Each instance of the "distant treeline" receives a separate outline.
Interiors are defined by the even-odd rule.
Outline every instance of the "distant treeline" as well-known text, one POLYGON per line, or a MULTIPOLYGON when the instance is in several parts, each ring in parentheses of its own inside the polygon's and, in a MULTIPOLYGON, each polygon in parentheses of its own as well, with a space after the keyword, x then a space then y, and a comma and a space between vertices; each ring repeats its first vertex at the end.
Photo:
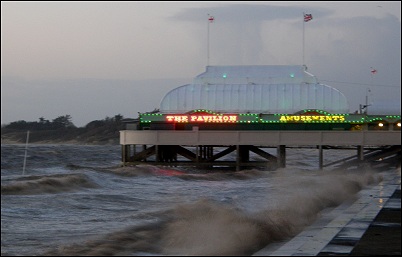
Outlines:
POLYGON ((24 143, 27 137, 26 132, 27 130, 31 131, 29 141, 33 143, 39 143, 43 142, 48 143, 61 143, 65 142, 105 144, 108 143, 118 144, 119 140, 119 131, 125 129, 125 125, 123 122, 123 116, 119 114, 112 117, 107 117, 102 120, 93 120, 83 127, 77 127, 72 123, 72 119, 70 115, 59 116, 51 121, 47 120, 43 117, 39 118, 39 121, 29 122, 23 120, 12 122, 6 125, 2 125, 1 132, 2 143, 24 143))
MULTIPOLYGON (((71 115, 63 115, 65 116, 60 116, 50 121, 40 116, 39 121, 29 122, 22 120, 16 121, 2 126, 2 128, 14 130, 33 130, 31 131, 49 130, 69 129, 73 130, 78 128, 73 124, 71 115)), ((93 129, 106 126, 111 127, 116 127, 117 130, 122 126, 122 122, 123 116, 118 114, 113 117, 107 117, 102 120, 95 120, 88 123, 83 129, 93 129)))

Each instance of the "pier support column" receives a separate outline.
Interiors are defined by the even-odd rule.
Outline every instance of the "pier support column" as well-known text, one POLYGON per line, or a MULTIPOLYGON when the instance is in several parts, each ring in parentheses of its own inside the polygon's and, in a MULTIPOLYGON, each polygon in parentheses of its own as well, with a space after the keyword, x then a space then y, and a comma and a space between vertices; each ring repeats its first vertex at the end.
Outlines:
POLYGON ((196 147, 196 163, 199 163, 199 153, 200 155, 199 150, 200 146, 198 144, 196 147))
POLYGON ((130 161, 130 145, 122 145, 122 161, 124 167, 125 165, 125 163, 130 161))
POLYGON ((236 171, 240 171, 240 157, 241 159, 240 154, 240 146, 238 145, 236 145, 236 171))
POLYGON ((358 160, 363 161, 364 159, 364 146, 357 146, 357 154, 358 160))
POLYGON ((203 146, 199 146, 199 156, 201 159, 202 161, 203 157, 203 146))
MULTIPOLYGON (((147 148, 147 145, 143 145, 143 150, 144 152, 147 148)), ((144 162, 148 161, 146 159, 146 158, 144 158, 144 162)))
POLYGON ((286 166, 286 146, 284 145, 279 145, 277 148, 277 157, 278 167, 281 168, 285 168, 286 166))
POLYGON ((126 162, 126 145, 121 145, 121 152, 122 150, 121 160, 123 164, 124 167, 124 163, 126 162))
POLYGON ((247 146, 240 146, 239 151, 240 149, 240 161, 243 162, 249 162, 250 158, 250 156, 249 147, 247 146))
POLYGON ((322 170, 323 168, 323 149, 322 145, 319 145, 319 169, 322 170))
POLYGON ((123 164, 124 167, 124 163, 128 162, 127 161, 127 145, 121 145, 121 161, 123 164))
POLYGON ((212 147, 213 148, 212 146, 207 146, 206 153, 206 158, 208 159, 212 157, 213 155, 212 147))
POLYGON ((162 157, 159 155, 163 153, 161 152, 160 154, 159 147, 158 145, 155 145, 155 162, 158 162, 164 159, 159 157, 162 157))
POLYGON ((208 149, 208 148, 209 147, 205 146, 203 148, 203 158, 206 159, 207 159, 208 155, 208 151, 207 153, 208 149))

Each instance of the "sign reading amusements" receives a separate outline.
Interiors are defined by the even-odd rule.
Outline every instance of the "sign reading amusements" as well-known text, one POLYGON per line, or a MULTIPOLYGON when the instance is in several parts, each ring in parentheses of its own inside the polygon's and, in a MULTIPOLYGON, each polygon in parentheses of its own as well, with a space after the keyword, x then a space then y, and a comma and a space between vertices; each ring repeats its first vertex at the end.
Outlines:
POLYGON ((333 115, 329 116, 321 115, 282 115, 279 120, 283 122, 302 122, 321 121, 330 121, 341 122, 345 121, 345 116, 343 115, 333 115))

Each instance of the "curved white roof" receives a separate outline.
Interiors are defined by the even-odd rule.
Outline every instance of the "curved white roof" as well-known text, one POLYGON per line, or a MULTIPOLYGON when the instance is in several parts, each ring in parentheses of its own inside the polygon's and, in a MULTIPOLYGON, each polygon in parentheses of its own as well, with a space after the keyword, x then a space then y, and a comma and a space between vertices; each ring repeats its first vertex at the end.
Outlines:
POLYGON ((182 113, 198 109, 207 109, 215 112, 230 113, 294 113, 304 109, 320 109, 332 113, 349 113, 349 108, 345 96, 338 90, 327 85, 318 83, 314 76, 306 72, 304 66, 208 66, 206 72, 197 76, 192 83, 174 89, 167 93, 160 103, 160 113, 182 113))

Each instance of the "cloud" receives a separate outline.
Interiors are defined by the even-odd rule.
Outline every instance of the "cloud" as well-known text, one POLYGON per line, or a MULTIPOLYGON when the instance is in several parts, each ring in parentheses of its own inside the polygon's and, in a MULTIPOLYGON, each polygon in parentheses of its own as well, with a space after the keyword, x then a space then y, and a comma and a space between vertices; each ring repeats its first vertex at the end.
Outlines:
POLYGON ((320 82, 335 87, 345 94, 353 111, 365 102, 366 91, 370 88, 369 101, 373 103, 371 110, 377 109, 400 109, 401 81, 401 27, 400 14, 391 15, 391 3, 383 2, 382 9, 368 3, 305 2, 234 3, 218 2, 200 3, 127 2, 123 3, 75 3, 15 3, 2 5, 2 123, 20 119, 35 120, 42 116, 51 119, 70 113, 79 126, 91 121, 118 114, 134 118, 138 112, 150 111, 158 107, 160 100, 169 90, 191 82, 192 78, 203 72, 207 63, 207 26, 209 26, 210 65, 302 65, 303 25, 305 30, 305 61, 309 72, 315 75, 320 82), (313 20, 303 24, 302 12, 313 14, 313 20), (26 80, 5 79, 4 75, 15 75, 26 80), (208 13, 215 17, 215 23, 208 24, 208 13), (370 67, 375 67, 379 72, 373 77, 370 72, 370 67), (30 78, 42 78, 36 81, 30 78))
MULTIPOLYGON (((285 57, 279 58, 267 49, 272 41, 277 41, 281 43, 281 39, 284 37, 294 40, 294 35, 287 36, 282 33, 277 33, 282 22, 286 26, 293 23, 298 23, 300 30, 303 19, 303 12, 306 12, 306 8, 302 6, 280 6, 256 4, 221 4, 223 5, 206 8, 185 8, 170 18, 171 20, 179 22, 190 22, 195 23, 204 28, 208 22, 208 18, 207 14, 214 16, 215 20, 210 26, 210 38, 209 42, 210 52, 210 64, 227 65, 233 64, 237 65, 266 64, 274 64, 273 60, 277 61, 286 59, 288 63, 294 61, 285 57)), ((323 8, 315 7, 317 8, 308 8, 309 12, 313 12, 315 17, 324 17, 329 15, 334 12, 323 8)), ((206 43, 207 30, 195 29, 192 34, 199 42, 206 43)))

